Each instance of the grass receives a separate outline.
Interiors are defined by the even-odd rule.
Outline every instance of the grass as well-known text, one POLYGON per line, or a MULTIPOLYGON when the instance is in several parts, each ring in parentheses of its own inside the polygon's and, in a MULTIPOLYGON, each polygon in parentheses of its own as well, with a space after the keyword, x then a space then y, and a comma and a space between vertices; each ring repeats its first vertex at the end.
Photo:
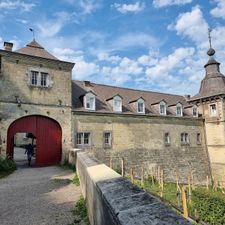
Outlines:
MULTIPOLYGON (((225 225, 225 206, 224 208, 225 202, 225 189, 221 189, 215 190, 211 186, 208 191, 205 187, 201 187, 199 186, 192 190, 192 200, 190 204, 188 201, 188 210, 191 215, 199 220, 207 222, 212 222, 208 224, 225 225), (213 210, 217 212, 212 213, 213 210)), ((173 183, 165 183, 163 193, 163 200, 174 206, 182 210, 182 205, 181 194, 177 190, 177 185, 173 183)), ((140 187, 145 189, 147 191, 151 192, 153 195, 160 196, 160 189, 159 184, 155 181, 155 179, 153 183, 150 177, 149 179, 145 180, 143 188, 141 184, 140 180, 135 180, 135 184, 140 187)), ((187 193, 187 202, 189 197, 187 193)))
POLYGON ((80 186, 80 181, 78 176, 76 172, 74 174, 74 179, 73 177, 72 183, 77 186, 80 186))
POLYGON ((0 178, 2 178, 9 175, 10 174, 17 168, 15 162, 11 160, 9 160, 0 156, 0 178))
POLYGON ((74 216, 75 218, 74 217, 74 222, 71 224, 68 225, 90 225, 90 223, 88 217, 86 205, 86 202, 84 198, 82 197, 84 196, 80 196, 80 198, 78 202, 77 202, 73 211, 74 216))
POLYGON ((73 165, 66 160, 65 162, 64 160, 64 163, 59 165, 60 167, 61 168, 65 170, 71 170, 75 172, 76 170, 76 169, 75 165, 73 165))

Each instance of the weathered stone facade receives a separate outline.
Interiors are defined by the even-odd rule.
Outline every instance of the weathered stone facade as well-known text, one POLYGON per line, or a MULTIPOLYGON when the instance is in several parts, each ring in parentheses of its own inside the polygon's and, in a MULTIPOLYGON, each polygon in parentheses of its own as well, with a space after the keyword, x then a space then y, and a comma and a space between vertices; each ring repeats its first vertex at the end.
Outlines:
POLYGON ((0 51, 1 59, 0 93, 0 119, 1 117, 0 125, 2 145, 1 148, 1 153, 5 155, 6 154, 7 132, 11 123, 22 117, 32 115, 42 115, 53 119, 59 123, 62 129, 62 144, 63 160, 71 147, 71 71, 74 64, 55 60, 53 60, 21 54, 9 51, 0 51), (49 73, 51 85, 48 87, 34 87, 29 84, 29 71, 32 69, 49 73))
POLYGON ((120 159, 124 158, 126 171, 129 173, 129 168, 134 168, 137 176, 140 176, 140 172, 143 165, 145 173, 150 175, 159 165, 165 171, 165 178, 169 181, 175 181, 177 171, 180 175, 181 182, 186 182, 191 171, 195 171, 195 181, 200 183, 206 181, 206 176, 210 176, 210 172, 209 163, 204 130, 204 123, 203 119, 193 118, 162 117, 158 116, 124 115, 114 115, 91 113, 82 113, 74 112, 73 119, 74 133, 79 132, 91 132, 91 141, 90 146, 83 148, 88 152, 108 165, 111 157, 114 169, 120 168, 120 159), (111 148, 104 148, 103 133, 110 130, 113 139, 111 148), (180 139, 180 133, 185 132, 190 133, 189 144, 182 146, 180 139), (171 141, 169 145, 165 145, 164 138, 164 133, 169 133, 171 141), (201 136, 201 143, 197 143, 197 135, 199 132, 201 136))

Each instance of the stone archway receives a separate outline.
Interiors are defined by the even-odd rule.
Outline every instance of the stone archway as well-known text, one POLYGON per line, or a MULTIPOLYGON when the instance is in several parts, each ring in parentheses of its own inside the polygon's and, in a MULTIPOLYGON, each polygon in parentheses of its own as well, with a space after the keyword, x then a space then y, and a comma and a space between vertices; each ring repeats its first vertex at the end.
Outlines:
POLYGON ((31 115, 33 116, 28 116, 20 118, 16 120, 10 125, 8 129, 7 140, 7 156, 13 160, 14 135, 17 133, 31 133, 36 136, 37 141, 36 146, 36 166, 44 166, 53 165, 59 163, 61 159, 62 149, 62 130, 59 124, 54 120, 50 118, 44 116, 36 115, 31 115))

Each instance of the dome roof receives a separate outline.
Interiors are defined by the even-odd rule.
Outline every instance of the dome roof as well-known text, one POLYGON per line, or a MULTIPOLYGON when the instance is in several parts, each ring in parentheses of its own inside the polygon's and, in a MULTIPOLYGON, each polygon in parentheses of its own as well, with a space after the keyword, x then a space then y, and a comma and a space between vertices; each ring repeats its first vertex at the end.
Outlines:
POLYGON ((215 50, 211 48, 210 48, 207 53, 210 57, 207 63, 204 67, 205 67, 206 74, 204 78, 201 83, 200 89, 198 94, 192 97, 191 100, 196 100, 202 98, 206 98, 212 96, 220 95, 221 94, 225 94, 225 77, 220 71, 220 63, 215 60, 213 56, 215 54, 215 50))

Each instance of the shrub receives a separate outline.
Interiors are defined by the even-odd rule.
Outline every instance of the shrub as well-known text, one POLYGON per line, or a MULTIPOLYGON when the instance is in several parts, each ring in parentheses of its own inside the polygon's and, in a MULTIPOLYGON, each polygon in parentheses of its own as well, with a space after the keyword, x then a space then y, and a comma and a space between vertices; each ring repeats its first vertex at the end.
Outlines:
POLYGON ((16 165, 14 161, 13 160, 9 160, 0 156, 0 177, 1 177, 10 173, 14 171, 15 169, 16 171, 16 165))
POLYGON ((225 225, 225 196, 224 196, 220 193, 207 190, 206 190, 202 188, 199 188, 193 191, 193 205, 195 209, 196 209, 201 220, 210 224, 214 225, 225 225))

